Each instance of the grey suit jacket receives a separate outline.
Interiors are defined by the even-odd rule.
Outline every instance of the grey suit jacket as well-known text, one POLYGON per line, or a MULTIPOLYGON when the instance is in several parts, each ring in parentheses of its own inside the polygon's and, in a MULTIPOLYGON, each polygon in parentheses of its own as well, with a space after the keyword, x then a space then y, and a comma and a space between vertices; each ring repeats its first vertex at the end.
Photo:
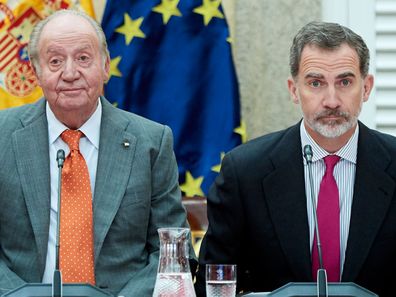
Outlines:
MULTIPOLYGON (((238 265, 238 289, 246 291, 271 291, 289 282, 300 282, 312 281, 310 249, 303 162, 299 128, 298 124, 285 130, 264 136, 240 146, 227 154, 223 160, 221 171, 208 195, 208 211, 209 227, 201 246, 196 288, 198 296, 205 296, 205 263, 234 263, 238 265)), ((342 281, 355 282, 373 291, 383 297, 395 296, 393 285, 396 263, 396 138, 370 129, 360 124, 355 182, 349 233, 342 277, 342 281)))
MULTIPOLYGON (((187 226, 185 211, 181 203, 181 196, 178 184, 178 173, 173 148, 172 131, 167 127, 113 107, 106 99, 101 98, 103 109, 102 115, 96 184, 93 198, 95 270, 97 285, 115 295, 134 296, 151 296, 155 282, 159 253, 159 244, 157 228, 167 226, 187 226), (129 142, 129 147, 124 146, 123 142, 129 142)), ((45 265, 49 227, 50 207, 49 142, 44 99, 36 103, 16 108, 0 111, 0 294, 27 282, 41 282, 45 265)))

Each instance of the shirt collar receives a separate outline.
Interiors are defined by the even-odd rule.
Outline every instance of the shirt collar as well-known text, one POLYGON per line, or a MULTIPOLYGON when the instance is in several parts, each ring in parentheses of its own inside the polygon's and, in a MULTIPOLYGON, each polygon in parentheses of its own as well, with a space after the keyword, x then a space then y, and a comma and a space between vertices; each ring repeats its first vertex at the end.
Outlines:
MULTIPOLYGON (((97 107, 95 111, 91 116, 78 130, 82 131, 87 138, 97 149, 99 148, 100 130, 102 110, 101 102, 98 98, 98 103, 97 107)), ((47 101, 46 104, 46 114, 48 123, 49 139, 49 143, 52 144, 55 142, 63 131, 69 129, 69 128, 59 121, 55 116, 47 101)))
MULTIPOLYGON (((334 154, 354 164, 356 164, 359 129, 359 125, 356 125, 356 128, 352 136, 344 146, 334 154)), ((311 145, 313 154, 312 161, 313 162, 317 161, 325 157, 330 154, 324 149, 317 144, 312 138, 307 131, 304 125, 304 121, 301 121, 300 128, 300 134, 302 147, 302 151, 305 145, 311 145)), ((305 163, 305 158, 304 161, 305 163)))

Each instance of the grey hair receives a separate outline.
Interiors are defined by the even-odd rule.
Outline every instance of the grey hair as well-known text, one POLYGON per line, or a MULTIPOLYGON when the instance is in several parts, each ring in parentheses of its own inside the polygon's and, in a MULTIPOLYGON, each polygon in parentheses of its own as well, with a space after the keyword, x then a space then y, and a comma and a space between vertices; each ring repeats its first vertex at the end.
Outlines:
POLYGON ((310 22, 300 29, 294 38, 290 51, 290 57, 289 64, 292 77, 296 78, 298 74, 302 51, 306 45, 313 45, 326 50, 333 50, 338 48, 345 43, 347 44, 356 51, 359 58, 359 64, 361 74, 364 78, 368 73, 370 56, 368 48, 362 37, 357 34, 350 29, 337 23, 319 22, 310 22))
POLYGON ((37 72, 40 72, 39 59, 39 51, 38 44, 43 30, 46 24, 59 16, 68 15, 73 15, 81 17, 86 20, 91 24, 97 35, 99 41, 99 45, 102 52, 103 61, 103 65, 105 65, 105 60, 109 57, 109 53, 105 35, 101 27, 96 20, 95 20, 82 11, 70 9, 63 9, 55 12, 49 16, 37 23, 33 29, 30 36, 30 40, 28 46, 28 52, 29 58, 33 66, 37 72))

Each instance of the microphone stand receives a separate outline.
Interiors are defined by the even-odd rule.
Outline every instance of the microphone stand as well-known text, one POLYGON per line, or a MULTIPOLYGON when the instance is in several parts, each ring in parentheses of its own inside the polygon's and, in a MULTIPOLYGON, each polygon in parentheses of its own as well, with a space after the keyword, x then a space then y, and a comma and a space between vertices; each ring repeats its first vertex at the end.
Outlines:
POLYGON ((318 222, 316 211, 316 205, 314 197, 313 185, 312 170, 312 158, 313 154, 312 149, 310 145, 304 145, 304 157, 306 160, 308 168, 310 188, 310 195, 312 204, 313 212, 314 223, 314 227, 317 243, 318 254, 319 262, 319 268, 317 272, 317 297, 328 297, 328 286, 326 270, 324 268, 323 263, 321 246, 319 233, 318 222))
POLYGON ((64 160, 65 160, 65 152, 61 149, 57 151, 57 156, 58 170, 59 168, 58 175, 58 203, 57 220, 56 243, 55 269, 54 271, 52 287, 52 297, 63 297, 62 286, 62 279, 61 272, 59 268, 59 260, 60 238, 60 228, 61 194, 62 172, 64 160))

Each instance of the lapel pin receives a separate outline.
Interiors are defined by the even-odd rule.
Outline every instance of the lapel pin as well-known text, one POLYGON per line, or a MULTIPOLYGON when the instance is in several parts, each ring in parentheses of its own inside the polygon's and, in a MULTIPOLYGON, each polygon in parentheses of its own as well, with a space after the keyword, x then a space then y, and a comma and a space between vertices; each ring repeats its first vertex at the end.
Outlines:
POLYGON ((130 144, 129 142, 125 140, 123 143, 124 147, 127 148, 131 145, 130 144))

